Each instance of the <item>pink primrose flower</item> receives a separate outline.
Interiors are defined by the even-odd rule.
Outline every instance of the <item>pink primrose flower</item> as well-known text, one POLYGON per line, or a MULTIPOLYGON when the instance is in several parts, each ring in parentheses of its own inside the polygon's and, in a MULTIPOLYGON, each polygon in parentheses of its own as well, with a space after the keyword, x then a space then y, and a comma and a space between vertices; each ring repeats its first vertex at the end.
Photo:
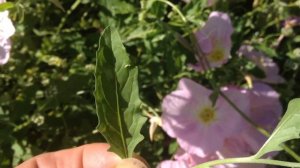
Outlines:
MULTIPOLYGON (((246 112, 249 118, 257 124, 270 132, 276 127, 282 114, 282 108, 281 104, 279 100, 279 95, 276 91, 266 84, 258 82, 254 82, 253 88, 247 90, 243 89, 242 92, 249 96, 248 97, 250 102, 250 112, 246 112)), ((223 148, 219 151, 226 157, 234 157, 249 156, 257 152, 259 148, 263 145, 267 138, 259 132, 245 120, 242 121, 244 122, 239 125, 241 131, 236 133, 236 135, 230 137, 225 140, 223 148)), ((228 93, 239 88, 229 87, 228 93)), ((267 156, 275 155, 273 154, 267 156)))
POLYGON ((2 11, 4 12, 0 12, 0 38, 2 39, 6 39, 10 37, 15 33, 15 29, 8 15, 9 14, 8 11, 2 11))
MULTIPOLYGON (((266 84, 258 82, 255 82, 252 89, 249 89, 251 107, 250 105, 250 117, 254 122, 268 131, 271 132, 274 130, 279 121, 283 111, 283 109, 279 99, 279 95, 276 91, 266 84)), ((246 130, 242 135, 247 142, 250 146, 254 153, 263 145, 263 143, 268 139, 260 133, 254 128, 248 124, 247 132, 246 130)))
MULTIPOLYGON (((15 29, 11 21, 8 16, 8 11, 2 11, 4 12, 0 12, 0 65, 6 64, 10 56, 11 43, 9 39, 9 37, 10 37, 15 33, 15 29)), ((6 1, 1 1, 0 3, 2 3, 6 1)))
POLYGON ((274 63, 272 59, 266 56, 261 52, 257 51, 251 46, 247 45, 243 45, 238 51, 240 55, 243 55, 257 65, 260 69, 264 71, 266 77, 262 79, 254 79, 269 83, 275 84, 280 83, 284 83, 285 81, 279 74, 279 70, 278 66, 274 63))
MULTIPOLYGON (((199 120, 199 110, 197 119, 194 114, 194 119, 189 118, 190 113, 195 113, 194 109, 201 109, 201 105, 197 108, 195 101, 211 102, 200 95, 210 95, 209 90, 198 84, 188 79, 181 79, 177 90, 166 96, 163 102, 163 115, 162 119, 163 129, 171 136, 176 138, 181 147, 174 156, 174 160, 170 160, 162 162, 161 166, 167 168, 171 166, 184 167, 192 167, 205 162, 218 159, 237 157, 244 157, 252 155, 263 145, 267 138, 262 135, 254 128, 244 120, 240 120, 233 109, 219 112, 231 117, 231 120, 222 117, 223 124, 221 124, 225 129, 235 130, 230 133, 220 134, 220 129, 208 128, 203 128, 203 121, 199 120), (218 138, 222 139, 221 145, 217 149, 208 147, 203 145, 218 145, 215 140, 210 141, 213 143, 205 142, 202 137, 213 137, 202 134, 203 130, 208 130, 211 135, 219 135, 218 138), (186 139, 186 137, 199 140, 199 144, 188 144, 195 140, 186 139), (195 94, 199 98, 193 98, 195 94)), ((256 123, 269 131, 273 130, 278 122, 282 112, 282 108, 279 99, 279 94, 269 86, 263 83, 254 82, 252 89, 244 89, 233 86, 221 87, 221 91, 256 123)), ((228 164, 215 166, 215 168, 230 168, 234 167, 245 168, 250 168, 254 167, 261 168, 267 167, 261 164, 228 164)), ((222 99, 218 98, 216 107, 222 107, 227 106, 218 104, 222 99)), ((217 124, 219 122, 213 121, 210 125, 217 124)), ((274 153, 267 156, 272 157, 274 153)), ((218 109, 215 114, 219 114, 218 109)))
POLYGON ((216 2, 218 0, 207 0, 207 5, 208 7, 213 6, 216 2))
MULTIPOLYGON (((213 106, 209 96, 213 92, 191 80, 183 78, 179 82, 178 88, 164 98, 162 105, 162 127, 170 137, 176 138, 181 148, 182 148, 187 152, 191 154, 195 154, 200 157, 204 157, 218 150, 223 146, 224 140, 240 130, 239 126, 238 126, 242 119, 238 113, 228 104, 226 100, 219 96, 214 106, 213 106)), ((244 111, 249 111, 248 97, 238 90, 228 91, 224 87, 223 92, 229 97, 244 111)))
POLYGON ((285 19, 283 23, 284 27, 290 27, 299 26, 300 24, 300 17, 295 16, 291 16, 293 17, 287 18, 286 21, 285 19))
MULTIPOLYGON (((246 90, 241 91, 248 95, 250 103, 250 113, 247 113, 250 118, 257 124, 270 132, 272 132, 278 123, 281 115, 282 115, 282 108, 281 104, 279 100, 279 95, 276 91, 266 84, 258 82, 254 82, 253 88, 246 90)), ((248 123, 243 119, 243 123, 239 125, 242 129, 240 132, 236 132, 236 134, 224 140, 224 145, 219 151, 222 156, 226 158, 235 157, 243 157, 250 156, 256 153, 259 149, 265 142, 268 139, 260 133, 248 123)), ((241 164, 237 167, 250 168, 254 166, 251 164, 241 164)), ((237 88, 231 87, 227 90, 232 93, 232 89, 236 90, 237 88)), ((255 165, 255 167, 265 167, 265 165, 255 165)), ((271 157, 277 153, 272 153, 267 156, 271 157)))
MULTIPOLYGON (((230 56, 230 52, 232 45, 231 40, 231 36, 233 32, 233 28, 229 17, 226 13, 218 12, 215 11, 210 14, 208 19, 204 27, 196 32, 195 34, 197 41, 199 47, 208 61, 210 65, 210 67, 219 67, 225 63, 226 63, 230 56)), ((195 66, 195 70, 199 71, 203 70, 203 68, 199 62, 203 59, 198 56, 195 58, 199 61, 195 66)))
POLYGON ((11 48, 11 44, 9 39, 5 39, 7 40, 0 40, 0 65, 2 65, 6 63, 7 63, 8 60, 10 56, 10 52, 9 54, 11 48))

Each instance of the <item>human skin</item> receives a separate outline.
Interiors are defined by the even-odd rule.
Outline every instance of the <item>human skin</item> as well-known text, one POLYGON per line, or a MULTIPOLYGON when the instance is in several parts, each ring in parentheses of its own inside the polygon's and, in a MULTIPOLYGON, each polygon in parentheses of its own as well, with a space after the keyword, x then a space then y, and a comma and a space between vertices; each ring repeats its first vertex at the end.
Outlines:
POLYGON ((70 149, 61 150, 56 152, 52 152, 39 155, 28 160, 15 168, 120 168, 124 167, 125 168, 129 165, 135 165, 129 167, 136 168, 147 168, 147 166, 142 162, 136 159, 124 159, 122 160, 119 156, 114 153, 107 151, 110 145, 103 143, 93 143, 95 144, 90 144, 70 149))

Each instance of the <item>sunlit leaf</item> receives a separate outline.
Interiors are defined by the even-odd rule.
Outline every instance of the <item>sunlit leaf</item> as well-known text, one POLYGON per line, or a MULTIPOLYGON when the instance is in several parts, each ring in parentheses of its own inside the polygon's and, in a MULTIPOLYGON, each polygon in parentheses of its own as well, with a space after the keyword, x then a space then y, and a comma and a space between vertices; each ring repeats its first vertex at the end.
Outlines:
POLYGON ((115 0, 103 0, 99 1, 99 4, 105 6, 113 15, 122 14, 126 14, 133 13, 135 11, 135 7, 129 3, 125 2, 127 1, 115 0))
POLYGON ((278 151, 282 149, 281 145, 285 142, 289 140, 300 138, 300 98, 290 101, 290 102, 286 113, 272 134, 266 142, 255 155, 256 158, 259 158, 268 153, 274 151, 278 151))
POLYGON ((97 60, 95 76, 96 80, 95 97, 99 124, 98 124, 97 128, 111 146, 110 150, 116 153, 123 158, 132 156, 135 146, 144 138, 140 133, 141 128, 146 120, 139 112, 140 104, 138 85, 137 79, 138 69, 132 65, 119 36, 117 32, 109 27, 104 30, 104 32, 100 39, 100 46, 97 52, 97 60))
POLYGON ((0 12, 6 10, 7 10, 14 7, 14 3, 10 2, 3 2, 5 3, 1 3, 0 6, 0 12))

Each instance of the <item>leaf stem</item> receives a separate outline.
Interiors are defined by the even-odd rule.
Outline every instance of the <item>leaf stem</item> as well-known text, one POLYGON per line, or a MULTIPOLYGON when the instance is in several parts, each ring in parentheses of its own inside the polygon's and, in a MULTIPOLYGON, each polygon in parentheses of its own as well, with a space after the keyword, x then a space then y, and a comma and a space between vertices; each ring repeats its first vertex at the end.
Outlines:
POLYGON ((65 16, 61 19, 61 21, 58 26, 56 33, 58 34, 62 29, 64 26, 67 20, 67 19, 76 8, 80 5, 82 0, 76 0, 72 5, 68 11, 67 11, 65 16))
POLYGON ((259 131, 259 132, 267 137, 271 136, 270 135, 270 133, 263 128, 258 125, 249 118, 251 117, 249 117, 234 104, 222 91, 219 91, 219 93, 233 108, 248 122, 259 131))
POLYGON ((182 14, 182 12, 175 6, 177 5, 175 5, 169 1, 167 0, 153 0, 156 1, 161 2, 166 4, 173 8, 174 11, 177 12, 185 24, 187 21, 186 17, 182 14))
POLYGON ((192 168, 208 168, 212 166, 227 164, 238 163, 247 163, 260 164, 264 164, 280 166, 289 167, 300 167, 300 163, 288 162, 276 160, 266 159, 256 159, 252 156, 249 157, 233 158, 224 159, 220 160, 216 160, 204 163, 194 167, 192 168))
POLYGON ((300 156, 288 146, 286 144, 282 144, 282 147, 286 153, 287 153, 291 156, 296 160, 299 162, 300 162, 300 156))

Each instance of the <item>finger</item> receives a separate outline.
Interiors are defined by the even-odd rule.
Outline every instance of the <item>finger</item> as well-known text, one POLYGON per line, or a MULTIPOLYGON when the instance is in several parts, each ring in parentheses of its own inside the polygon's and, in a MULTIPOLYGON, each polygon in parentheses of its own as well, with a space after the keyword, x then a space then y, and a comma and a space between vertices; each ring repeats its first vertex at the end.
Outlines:
POLYGON ((121 161, 121 158, 112 152, 108 152, 109 145, 102 143, 91 144, 85 145, 75 148, 48 153, 37 156, 21 164, 16 168, 59 168, 57 167, 64 168, 71 168, 69 167, 76 168, 111 168, 115 167, 117 163, 121 161))

